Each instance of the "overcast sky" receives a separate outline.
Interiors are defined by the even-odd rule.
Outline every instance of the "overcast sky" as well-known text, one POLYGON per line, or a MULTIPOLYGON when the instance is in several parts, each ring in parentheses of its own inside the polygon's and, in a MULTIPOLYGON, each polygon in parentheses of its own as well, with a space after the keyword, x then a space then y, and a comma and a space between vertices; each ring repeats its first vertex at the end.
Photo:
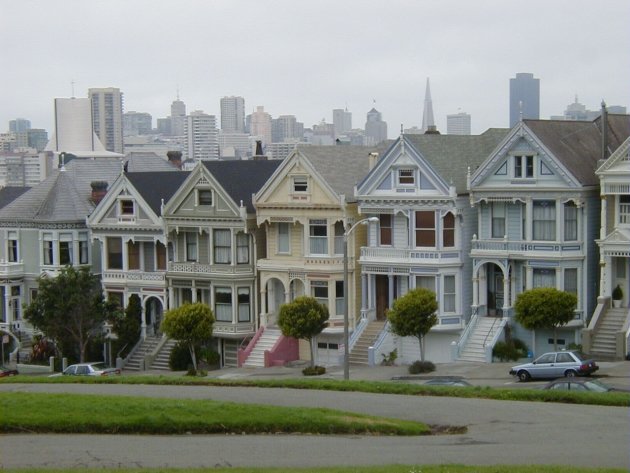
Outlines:
POLYGON ((244 96, 247 114, 260 104, 273 116, 292 114, 308 128, 323 119, 332 123, 332 109, 346 107, 353 113, 353 126, 364 128, 366 112, 374 106, 388 124, 390 138, 398 135, 401 127, 421 126, 426 81, 429 77, 437 128, 446 132, 446 115, 460 111, 471 114, 473 133, 480 133, 490 127, 508 127, 509 101, 509 79, 519 72, 530 72, 540 79, 541 118, 561 114, 576 95, 589 110, 598 109, 603 98, 609 105, 630 106, 630 0, 428 0, 273 0, 0 0, 0 132, 8 131, 8 121, 18 117, 28 118, 35 128, 53 129, 53 98, 73 96, 86 97, 89 87, 119 87, 124 94, 124 110, 150 112, 154 120, 168 115, 178 90, 189 111, 200 110, 219 116, 219 99, 227 94, 244 96))

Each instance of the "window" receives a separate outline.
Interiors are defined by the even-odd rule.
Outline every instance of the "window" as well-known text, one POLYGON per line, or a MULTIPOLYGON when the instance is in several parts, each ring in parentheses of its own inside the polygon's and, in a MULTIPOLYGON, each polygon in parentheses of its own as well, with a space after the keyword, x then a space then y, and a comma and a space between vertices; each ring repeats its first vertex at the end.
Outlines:
POLYGON ((310 254, 323 255, 328 254, 327 224, 326 220, 310 220, 309 228, 310 226, 310 254))
POLYGON ((237 264, 249 264, 249 236, 245 233, 241 232, 236 234, 237 258, 237 264))
POLYGON ((345 231, 344 226, 342 221, 336 221, 334 227, 334 254, 338 255, 342 255, 344 251, 344 235, 345 231))
POLYGON ((534 156, 514 156, 514 178, 534 178, 534 156))
POLYGON ((344 280, 340 281, 335 281, 335 293, 336 315, 344 315, 344 280))
POLYGON ((506 204, 503 202, 491 202, 491 238, 504 238, 506 234, 506 204))
POLYGON ((228 229, 215 229, 213 233, 214 251, 214 264, 231 264, 231 231, 228 229))
POLYGON ((577 295, 578 293, 578 272, 577 268, 568 268, 564 270, 564 291, 577 295))
POLYGON ((443 247, 455 247, 455 216, 449 212, 444 216, 443 221, 443 247))
POLYGON ((53 237, 51 233, 44 233, 43 238, 43 265, 53 265, 54 263, 53 237))
POLYGON ((212 190, 206 189, 198 189, 197 192, 198 201, 198 205, 203 206, 212 206, 213 204, 213 199, 212 190))
POLYGON ((413 169, 399 169, 398 172, 398 184, 401 185, 414 185, 415 183, 415 174, 413 169))
POLYGON ((158 241, 155 246, 156 252, 156 266, 157 270, 166 270, 166 249, 165 245, 158 241))
POLYGON ((89 251, 88 238, 88 234, 84 232, 80 232, 78 236, 79 254, 79 264, 88 264, 89 260, 89 251))
POLYGON ((574 202, 569 202, 564 204, 564 241, 574 241, 578 239, 578 227, 577 212, 577 208, 574 202))
POLYGON ((279 253, 286 254, 290 253, 290 230, 289 223, 278 223, 277 226, 278 231, 277 238, 277 252, 279 253))
POLYGON ((443 312, 456 312, 456 292, 455 275, 446 275, 443 280, 444 284, 443 293, 443 312))
POLYGON ((311 286, 312 296, 320 303, 328 307, 328 281, 311 281, 311 286))
POLYGON ((228 322, 232 322, 232 290, 228 287, 215 287, 215 315, 217 321, 228 322))
POLYGON ((435 292, 435 276, 416 276, 416 288, 421 288, 430 290, 434 292, 435 292))
POLYGON ((59 249, 59 265, 73 265, 73 255, 72 234, 66 233, 61 233, 59 236, 59 241, 58 245, 59 249))
POLYGON ((555 241, 556 237, 556 209, 554 201, 544 200, 546 201, 534 201, 533 206, 533 240, 555 241))
POLYGON ((546 288, 556 288, 556 273, 555 269, 539 268, 533 268, 533 288, 537 288, 541 287, 546 288))
POLYGON ((435 247, 435 211, 415 211, 415 225, 416 247, 435 247))
POLYGON ((115 269, 122 270, 123 268, 122 238, 116 237, 108 237, 106 241, 107 243, 107 257, 108 269, 115 269))
POLYGON ((140 270, 140 243, 136 242, 128 241, 127 245, 128 257, 128 270, 140 270))
POLYGON ((131 200, 121 200, 120 203, 120 209, 121 215, 134 215, 134 202, 131 200))
POLYGON ((621 224, 630 224, 630 195, 619 195, 619 218, 618 222, 621 224))
POLYGON ((197 245, 198 241, 197 234, 192 232, 186 232, 185 235, 186 261, 191 261, 189 262, 197 261, 198 255, 197 249, 197 245))
POLYGON ((308 182, 307 177, 299 176, 295 176, 297 177, 293 177, 293 191, 296 192, 307 192, 308 190, 308 182))
POLYGON ((386 214, 380 214, 379 217, 379 239, 380 237, 379 245, 385 246, 392 245, 392 215, 386 214))
POLYGON ((250 288, 238 288, 237 292, 238 304, 238 322, 248 322, 251 320, 250 309, 250 288))
POLYGON ((13 231, 9 231, 8 234, 7 247, 7 251, 8 261, 14 263, 19 261, 18 245, 18 241, 17 232, 13 231))

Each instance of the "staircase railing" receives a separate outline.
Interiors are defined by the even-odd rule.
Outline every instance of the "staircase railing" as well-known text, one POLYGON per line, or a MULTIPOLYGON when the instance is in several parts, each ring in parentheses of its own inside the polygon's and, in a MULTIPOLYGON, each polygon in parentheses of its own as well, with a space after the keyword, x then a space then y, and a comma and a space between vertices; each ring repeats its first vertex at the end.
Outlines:
POLYGON ((589 354, 592 348, 593 338, 600 326, 610 305, 610 297, 598 297, 597 301, 598 303, 592 316, 587 328, 582 330, 582 348, 585 353, 589 354))
POLYGON ((245 348, 239 346, 237 353, 237 366, 241 368, 251 353, 255 346, 265 330, 265 326, 260 326, 254 336, 250 339, 245 348))
POLYGON ((355 329, 349 338, 349 352, 351 352, 353 348, 356 343, 360 338, 363 332, 369 323, 368 319, 362 317, 359 322, 355 329))
MULTIPOLYGON (((141 337, 139 339, 124 359, 121 359, 120 366, 118 366, 118 360, 119 358, 117 356, 116 366, 117 368, 122 369, 126 366, 133 356, 139 349, 145 340, 141 337)), ((142 369, 142 365, 140 368, 142 369)))
POLYGON ((375 366, 376 364, 375 356, 379 351, 384 343, 387 336, 390 331, 390 323, 391 322, 387 321, 384 326, 379 335, 371 347, 368 348, 368 366, 375 366))
POLYGON ((146 370, 150 368, 160 351, 168 340, 168 338, 164 333, 156 346, 152 351, 152 352, 144 357, 144 365, 143 369, 146 370))
POLYGON ((478 319, 479 306, 473 306, 471 317, 467 325, 463 331, 458 341, 452 345, 452 354, 451 352, 452 361, 455 361, 459 356, 463 347, 465 346, 469 337, 477 323, 478 319))
POLYGON ((492 356, 493 349, 507 324, 507 319, 503 318, 494 321, 490 330, 487 336, 485 337, 483 345, 485 351, 486 363, 492 363, 493 354, 492 356), (488 344, 488 338, 492 332, 497 321, 499 322, 499 327, 497 331, 493 335, 488 344))

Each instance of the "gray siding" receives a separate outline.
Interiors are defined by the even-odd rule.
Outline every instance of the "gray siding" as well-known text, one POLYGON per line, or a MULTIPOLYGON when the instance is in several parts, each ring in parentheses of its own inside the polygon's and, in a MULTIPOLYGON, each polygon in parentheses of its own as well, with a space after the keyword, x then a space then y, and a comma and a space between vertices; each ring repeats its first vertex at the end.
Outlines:
POLYGON ((409 248, 409 239, 408 218, 401 214, 394 215, 393 246, 396 248, 409 248))
POLYGON ((520 204, 508 204, 507 207, 507 215, 506 228, 509 240, 521 240, 522 236, 522 216, 521 211, 520 204))
POLYGON ((148 272, 155 271, 155 267, 154 248, 155 244, 153 243, 145 242, 143 246, 144 258, 144 270, 148 272))

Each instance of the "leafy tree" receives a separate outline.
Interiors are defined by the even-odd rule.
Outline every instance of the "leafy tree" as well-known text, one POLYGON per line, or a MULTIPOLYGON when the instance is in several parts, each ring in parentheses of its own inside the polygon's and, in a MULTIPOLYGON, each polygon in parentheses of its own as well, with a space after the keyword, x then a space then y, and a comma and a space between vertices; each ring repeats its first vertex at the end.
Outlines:
POLYGON ((577 295, 552 288, 535 288, 525 291, 517 296, 515 304, 515 320, 525 328, 534 331, 538 329, 553 329, 554 333, 554 350, 557 350, 557 339, 556 332, 558 327, 566 324, 574 318, 574 313, 577 306, 577 295))
POLYGON ((196 347, 200 345, 212 337, 213 330, 213 326, 215 319, 213 312, 208 305, 201 303, 196 303, 192 304, 188 303, 166 312, 160 329, 169 337, 186 344, 189 350, 194 370, 197 371, 196 347))
POLYGON ((142 303, 139 296, 135 294, 130 296, 127 306, 124 311, 118 311, 111 320, 113 331, 118 337, 114 345, 116 351, 121 350, 130 351, 138 340, 141 332, 142 303))
POLYGON ((61 270, 57 277, 38 277, 38 289, 37 296, 25 309, 25 318, 35 327, 40 330, 49 338, 55 341, 62 350, 71 350, 76 354, 81 362, 85 361, 86 348, 90 342, 101 336, 103 323, 113 315, 116 309, 114 305, 104 299, 99 278, 91 273, 87 268, 76 269, 70 265, 61 270))
POLYGON ((308 341, 310 349, 311 359, 311 366, 314 366, 314 351, 312 342, 313 338, 320 334, 326 326, 329 318, 329 312, 326 306, 318 302, 315 298, 307 296, 301 296, 296 298, 293 302, 281 305, 279 314, 278 323, 283 335, 308 341))
POLYGON ((438 321, 436 313, 438 309, 438 304, 436 298, 436 294, 432 291, 422 288, 418 288, 410 291, 403 296, 395 300, 392 309, 387 311, 387 316, 393 333, 401 337, 410 336, 417 337, 419 344, 421 361, 424 362, 424 337, 438 321))

